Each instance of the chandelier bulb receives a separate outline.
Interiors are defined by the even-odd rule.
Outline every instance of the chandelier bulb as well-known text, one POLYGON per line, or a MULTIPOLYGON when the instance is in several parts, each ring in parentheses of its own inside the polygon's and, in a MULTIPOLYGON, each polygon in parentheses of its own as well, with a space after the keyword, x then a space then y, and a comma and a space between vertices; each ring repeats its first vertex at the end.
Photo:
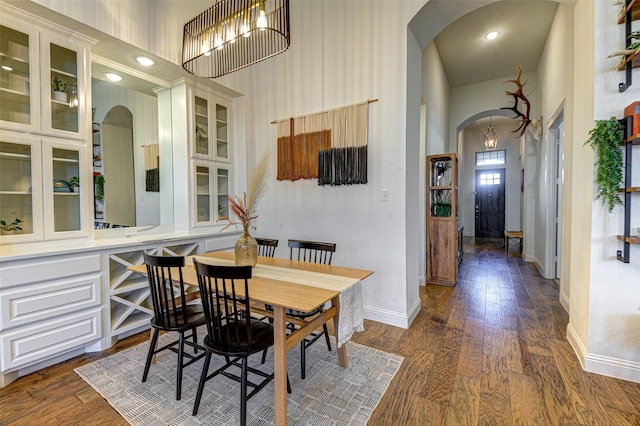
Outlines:
POLYGON ((233 43, 236 41, 236 35, 233 23, 230 23, 228 27, 227 32, 226 38, 228 42, 233 43))
POLYGON ((243 23, 240 29, 240 35, 241 33, 243 37, 249 37, 250 35, 250 27, 246 19, 245 20, 244 18, 243 23))
POLYGON ((267 22, 266 15, 263 4, 261 4, 258 18, 256 24, 256 25, 259 29, 263 31, 267 28, 267 22))
POLYGON ((214 47, 219 50, 221 50, 223 47, 224 42, 222 37, 219 32, 216 32, 215 38, 214 41, 214 47))

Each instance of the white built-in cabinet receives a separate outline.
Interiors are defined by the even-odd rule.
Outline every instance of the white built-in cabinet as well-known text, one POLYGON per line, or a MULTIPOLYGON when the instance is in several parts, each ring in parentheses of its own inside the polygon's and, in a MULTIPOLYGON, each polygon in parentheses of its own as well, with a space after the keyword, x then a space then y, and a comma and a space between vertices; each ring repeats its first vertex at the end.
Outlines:
POLYGON ((2 106, 0 114, 0 218, 5 224, 0 234, 0 245, 42 240, 87 237, 90 232, 90 198, 92 190, 91 172, 88 166, 91 153, 87 146, 90 142, 90 123, 86 111, 91 95, 86 92, 90 79, 89 50, 92 40, 3 4, 3 12, 0 18, 0 102, 2 106), (81 185, 75 189, 72 183, 77 178, 81 185))
POLYGON ((188 120, 190 161, 189 166, 190 173, 193 184, 191 194, 191 215, 190 219, 191 227, 197 228, 215 225, 229 218, 229 208, 228 197, 230 193, 232 174, 232 169, 231 165, 233 148, 231 126, 231 100, 220 94, 207 89, 188 85, 187 91, 190 107, 188 120))

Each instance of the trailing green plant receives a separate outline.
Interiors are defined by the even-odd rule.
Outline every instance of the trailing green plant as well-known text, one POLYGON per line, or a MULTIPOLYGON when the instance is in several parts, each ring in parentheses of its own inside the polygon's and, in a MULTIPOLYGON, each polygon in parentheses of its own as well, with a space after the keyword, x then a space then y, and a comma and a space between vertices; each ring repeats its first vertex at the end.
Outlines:
POLYGON ((623 155, 621 147, 624 142, 624 130, 622 125, 614 116, 607 120, 596 120, 594 128, 589 131, 589 138, 584 145, 588 145, 592 147, 597 157, 595 162, 596 170, 596 176, 595 181, 597 188, 596 199, 600 199, 603 206, 607 207, 608 211, 611 213, 616 205, 622 205, 623 203, 620 197, 620 189, 623 183, 623 155))
POLYGON ((16 218, 13 222, 9 223, 8 223, 4 220, 0 220, 0 230, 5 231, 9 231, 22 230, 21 226, 19 224, 23 222, 18 218, 16 218))
POLYGON ((75 176, 71 178, 69 182, 71 187, 79 187, 79 177, 75 176))
POLYGON ((58 75, 56 74, 53 79, 52 82, 52 89, 57 92, 64 92, 68 84, 68 82, 62 81, 58 75))
POLYGON ((100 174, 96 176, 95 181, 95 199, 98 201, 102 202, 104 198, 104 175, 100 174))

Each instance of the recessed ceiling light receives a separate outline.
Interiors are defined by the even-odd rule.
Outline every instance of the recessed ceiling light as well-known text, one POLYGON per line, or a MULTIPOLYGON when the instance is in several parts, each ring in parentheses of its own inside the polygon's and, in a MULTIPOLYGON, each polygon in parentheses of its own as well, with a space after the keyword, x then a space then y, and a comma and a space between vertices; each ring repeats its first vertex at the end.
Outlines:
POLYGON ((1 68, 4 70, 8 71, 12 71, 13 69, 12 67, 4 65, 3 64, 1 68))
POLYGON ((143 56, 137 56, 136 58, 137 62, 144 66, 150 66, 155 65, 155 61, 147 57, 143 56))
POLYGON ((493 31, 488 33, 487 33, 485 37, 489 40, 492 40, 496 38, 499 34, 499 32, 497 31, 493 31))
POLYGON ((122 77, 119 75, 115 73, 109 72, 103 74, 105 77, 112 81, 117 82, 122 80, 122 77))

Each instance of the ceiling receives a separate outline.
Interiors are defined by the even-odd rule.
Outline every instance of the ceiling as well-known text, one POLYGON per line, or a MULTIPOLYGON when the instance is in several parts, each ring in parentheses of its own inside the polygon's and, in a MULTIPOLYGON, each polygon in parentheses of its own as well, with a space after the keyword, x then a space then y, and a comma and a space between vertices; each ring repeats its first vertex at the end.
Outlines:
POLYGON ((454 22, 439 33, 434 40, 451 88, 502 78, 515 78, 517 74, 517 66, 521 65, 524 72, 535 72, 537 68, 558 4, 552 1, 522 1, 507 0, 497 2, 475 10, 454 22), (493 40, 486 40, 485 35, 491 31, 500 31, 499 36, 493 40))
MULTIPOLYGON (((446 27, 436 36, 435 41, 443 66, 451 87, 456 87, 499 78, 515 78, 519 63, 525 72, 536 71, 558 3, 544 0, 502 0, 474 10, 446 27), (484 38, 485 34, 493 29, 501 33, 493 42, 484 38)), ((125 77, 118 85, 156 96, 152 88, 164 86, 188 74, 178 65, 149 54, 134 46, 31 2, 16 2, 9 0, 26 9, 95 38, 98 43, 92 46, 92 78, 105 80, 104 72, 116 70, 125 77), (139 53, 156 60, 156 65, 147 69, 139 65, 134 59, 139 53)), ((199 2, 184 2, 182 9, 194 8, 193 12, 183 12, 195 14, 200 11, 199 2)), ((182 21, 174 24, 182 26, 182 21)), ((208 84, 216 84, 209 79, 208 84)))

